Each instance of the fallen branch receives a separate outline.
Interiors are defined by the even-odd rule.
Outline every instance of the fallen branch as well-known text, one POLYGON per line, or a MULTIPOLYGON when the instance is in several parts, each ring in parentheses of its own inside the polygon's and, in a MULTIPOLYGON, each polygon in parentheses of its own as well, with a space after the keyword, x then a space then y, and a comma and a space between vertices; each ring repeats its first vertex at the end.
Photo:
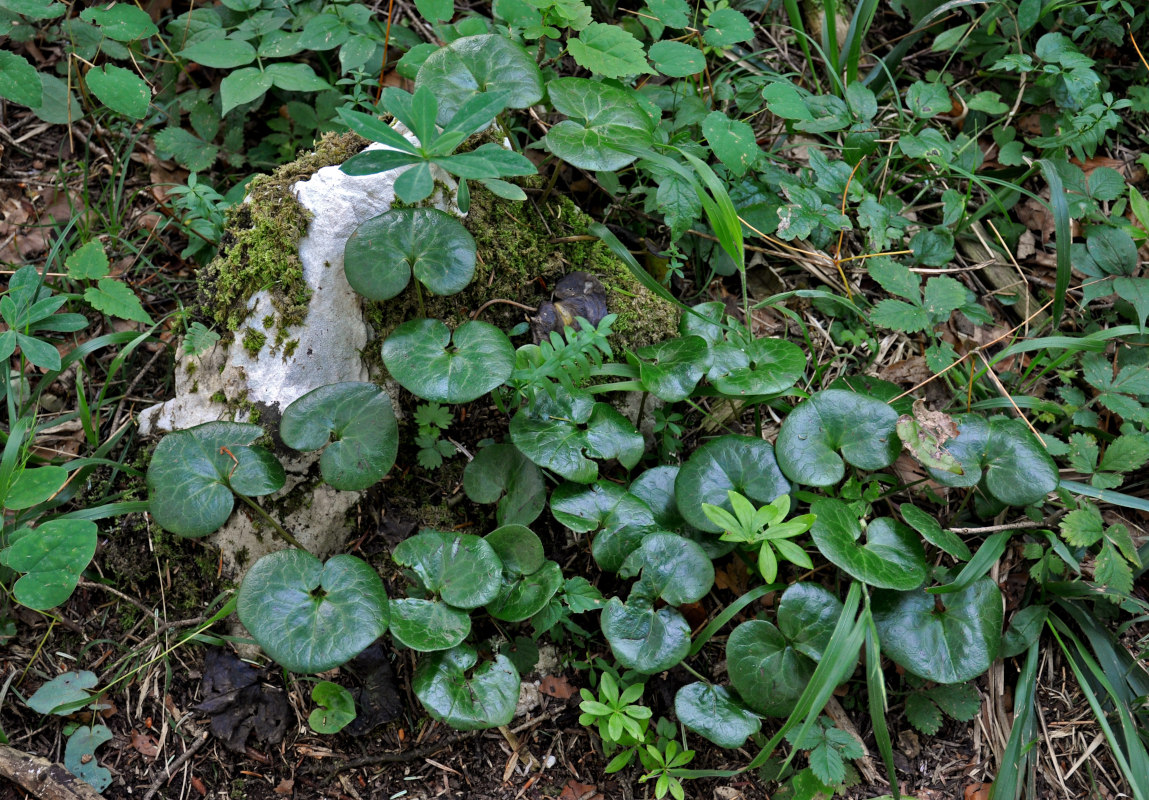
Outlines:
POLYGON ((103 800, 101 796, 88 784, 77 778, 61 764, 51 762, 44 758, 26 753, 5 745, 0 745, 0 775, 17 784, 34 796, 43 800, 103 800))

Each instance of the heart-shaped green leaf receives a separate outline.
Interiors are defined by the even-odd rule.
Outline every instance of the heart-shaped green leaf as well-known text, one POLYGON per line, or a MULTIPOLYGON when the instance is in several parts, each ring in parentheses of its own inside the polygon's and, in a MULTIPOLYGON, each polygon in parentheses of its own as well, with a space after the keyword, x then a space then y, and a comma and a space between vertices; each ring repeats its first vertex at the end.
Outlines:
POLYGON ((197 538, 212 533, 226 522, 234 506, 233 490, 251 496, 268 494, 281 489, 286 479, 282 466, 263 448, 248 446, 265 432, 257 425, 228 422, 210 422, 166 435, 154 451, 146 479, 149 495, 149 510, 157 524, 176 535, 197 538))
POLYGON ((641 149, 650 146, 653 140, 654 122, 630 95, 621 89, 585 78, 558 78, 547 84, 548 95, 556 110, 572 118, 562 121, 550 128, 544 140, 548 149, 558 157, 579 168, 594 170, 616 170, 634 161, 641 149))
POLYGON ((628 490, 633 495, 644 501, 651 509, 657 526, 660 530, 677 532, 700 545, 708 557, 713 560, 728 554, 736 546, 735 542, 725 541, 708 533, 700 531, 686 523, 678 509, 674 486, 680 467, 663 465, 646 470, 633 481, 628 490))
POLYGON ((101 723, 90 727, 82 726, 76 729, 69 738, 65 748, 64 761, 65 767, 77 778, 90 786, 97 792, 102 792, 112 784, 112 776, 109 770, 99 765, 94 752, 102 744, 112 739, 113 735, 109 728, 101 723))
POLYGON ((546 561, 542 542, 535 533, 523 525, 513 524, 499 527, 483 538, 492 548, 501 561, 504 572, 516 576, 530 574, 541 568, 546 561))
POLYGON ((406 288, 412 274, 434 295, 452 295, 461 291, 471 282, 476 262, 476 246, 473 237, 457 219, 438 209, 422 208, 399 208, 371 218, 359 225, 347 241, 344 254, 346 278, 354 290, 370 300, 383 301, 394 297, 406 288))
POLYGON ((675 698, 675 713, 681 723, 691 730, 703 736, 721 747, 731 749, 741 747, 749 736, 756 734, 761 729, 761 720, 749 710, 725 687, 699 681, 679 688, 675 698))
POLYGON ((433 90, 439 102, 438 122, 443 125, 447 124, 467 101, 479 93, 501 93, 508 108, 526 108, 538 102, 543 97, 543 79, 535 61, 522 47, 504 36, 495 34, 484 34, 457 39, 428 56, 418 71, 415 82, 416 91, 425 86, 433 90))
POLYGON ((76 588, 81 572, 88 567, 95 553, 98 530, 94 522, 85 520, 63 519, 48 521, 21 536, 10 546, 0 552, 0 564, 18 572, 26 573, 16 581, 13 590, 16 601, 35 610, 47 610, 65 602, 76 588))
POLYGON ((284 410, 280 425, 280 436, 287 446, 300 451, 311 451, 326 446, 320 460, 320 468, 325 481, 336 489, 350 491, 365 489, 382 479, 394 463, 398 445, 398 427, 389 395, 371 383, 346 382, 322 386, 298 398, 284 410))
POLYGON ((3 498, 3 507, 12 510, 20 510, 33 507, 53 497, 67 482, 69 473, 65 468, 57 466, 45 466, 23 469, 3 498))
POLYGON ((741 624, 731 632, 726 645, 727 669, 732 685, 749 707, 762 714, 779 717, 788 716, 815 670, 815 663, 796 649, 772 623, 764 620, 751 620, 741 624))
POLYGON ((792 387, 802 375, 806 367, 806 357, 804 351, 793 343, 779 339, 755 339, 745 347, 736 349, 749 357, 750 365, 733 368, 714 379, 715 389, 728 396, 744 396, 777 394, 792 387))
POLYGON ((506 335, 493 325, 480 321, 465 322, 452 333, 444 323, 435 319, 416 319, 399 325, 383 344, 382 355, 386 368, 402 386, 423 399, 444 403, 468 403, 484 395, 507 380, 514 368, 514 349, 506 335))
POLYGON ((566 483, 553 490, 550 502, 552 514, 559 523, 577 532, 596 532, 592 545, 592 553, 598 565, 604 570, 616 572, 621 568, 627 556, 638 547, 644 537, 661 529, 648 506, 644 502, 613 483, 599 482, 588 486, 566 483))
POLYGON ((983 577, 962 591, 946 595, 933 595, 923 591, 874 593, 873 615, 881 644, 882 653, 915 675, 944 684, 965 682, 984 673, 996 658, 1002 635, 1003 612, 1001 591, 990 577, 983 577))
POLYGON ((354 699, 349 691, 343 687, 328 681, 319 681, 312 689, 311 698, 319 707, 313 710, 309 716, 309 725, 316 732, 322 734, 335 734, 356 718, 356 713, 354 699))
POLYGON ((862 469, 871 470, 881 469, 893 463, 899 452, 900 444, 895 431, 898 413, 887 404, 864 395, 840 390, 826 390, 813 395, 795 408, 784 420, 776 442, 777 458, 783 473, 794 482, 814 486, 831 486, 841 480, 846 472, 843 460, 862 469))
POLYGON ((791 489, 776 460, 774 448, 764 440, 748 436, 727 435, 710 441, 698 448, 681 467, 675 483, 678 508, 684 519, 697 529, 713 533, 721 533, 721 528, 709 519, 702 509, 702 504, 707 503, 732 511, 728 494, 732 490, 760 504, 768 504, 791 489))
POLYGON ((453 607, 441 601, 416 598, 397 598, 390 601, 390 627, 392 638, 415 651, 426 652, 446 650, 460 644, 471 631, 470 614, 465 610, 453 607))
POLYGON ((670 607, 655 609, 643 597, 633 598, 626 604, 614 596, 601 612, 601 626, 616 659, 622 666, 649 675, 669 669, 686 657, 690 647, 690 626, 678 611, 670 607))
POLYGON ((561 568, 557 563, 548 560, 538 569, 528 574, 506 575, 502 590, 497 598, 486 606, 487 611, 497 619, 512 622, 525 620, 533 616, 547 606, 551 599, 563 585, 564 579, 561 568))
POLYGON ((427 592, 439 595, 447 603, 460 609, 473 609, 491 602, 499 594, 503 565, 494 549, 479 536, 426 530, 399 543, 393 551, 393 558, 398 564, 411 568, 427 592))
POLYGON ((975 414, 959 414, 952 417, 958 426, 958 436, 946 442, 946 448, 962 466, 965 474, 957 475, 932 468, 928 470, 933 479, 946 486, 967 487, 981 483, 988 494, 1007 505, 1022 506, 1039 502, 1060 484, 1056 465, 1044 447, 1020 420, 997 417, 987 420, 975 414))
POLYGON ((239 591, 237 609, 240 620, 267 654, 290 671, 307 674, 322 672, 345 663, 363 650, 388 629, 389 603, 383 583, 377 572, 364 561, 349 555, 335 555, 324 564, 308 552, 292 549, 271 553, 259 559, 246 573, 239 591))
POLYGON ((640 379, 645 389, 665 402, 678 402, 690 396, 698 382, 705 374, 708 367, 708 348, 705 340, 696 336, 687 336, 668 340, 639 349, 632 357, 638 364, 640 379))
POLYGON ((546 487, 540 469, 512 444, 497 444, 480 449, 464 469, 463 486, 468 498, 477 503, 497 503, 496 518, 499 525, 516 524, 528 525, 539 516, 546 504, 546 487))
POLYGON ((831 592, 818 584, 806 583, 796 583, 788 587, 780 599, 777 611, 777 622, 779 629, 794 648, 814 661, 820 661, 843 609, 843 603, 831 592))
POLYGON ((698 601, 708 593, 714 582, 714 570, 712 562, 697 543, 673 533, 654 533, 644 537, 639 546, 625 560, 618 574, 625 579, 642 573, 641 578, 632 591, 632 597, 637 593, 651 600, 661 598, 671 605, 681 605, 698 601))
POLYGON ((598 466, 591 458, 616 459, 626 468, 633 467, 642 457, 644 446, 642 436, 631 423, 608 403, 574 404, 573 414, 549 413, 550 409, 543 403, 540 408, 522 410, 511 420, 510 431, 511 440, 520 451, 537 465, 549 469, 572 481, 588 484, 598 476, 598 466))
POLYGON ((881 518, 871 521, 867 527, 865 544, 861 543, 862 530, 859 520, 846 503, 834 498, 822 498, 812 504, 811 511, 817 518, 809 532, 818 548, 827 559, 855 578, 874 587, 906 591, 921 586, 928 574, 924 550, 916 533, 907 526, 890 518, 881 518))
POLYGON ((461 645, 450 650, 435 653, 423 659, 416 670, 412 685, 416 695, 432 717, 458 730, 484 729, 508 724, 513 717, 520 693, 520 678, 512 663, 503 655, 472 670, 478 659, 475 649, 467 645, 461 645))
MULTIPOLYGON (((57 707, 85 700, 91 695, 85 690, 94 688, 98 683, 98 677, 92 672, 82 669, 81 671, 64 673, 41 685, 27 701, 28 706, 42 715, 51 714, 57 707)), ((75 709, 60 712, 63 716, 73 713, 75 709)))

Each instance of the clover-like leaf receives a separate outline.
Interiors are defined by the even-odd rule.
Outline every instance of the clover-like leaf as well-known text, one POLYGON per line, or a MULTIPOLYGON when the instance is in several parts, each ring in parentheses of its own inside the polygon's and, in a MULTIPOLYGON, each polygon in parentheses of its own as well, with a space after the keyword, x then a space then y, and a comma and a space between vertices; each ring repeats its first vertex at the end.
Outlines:
POLYGON ((638 593, 652 600, 659 598, 674 606, 696 602, 708 593, 714 582, 714 566, 699 544, 673 533, 654 533, 644 537, 639 546, 627 557, 619 571, 621 577, 627 578, 642 574, 632 593, 638 593))
POLYGON ((691 730, 703 736, 721 747, 731 749, 741 747, 749 736, 756 734, 761 729, 761 721, 758 716, 749 710, 725 686, 713 685, 699 681, 683 686, 675 695, 675 713, 681 723, 691 730))
POLYGON ((461 609, 473 609, 491 602, 498 594, 503 570, 502 562, 490 544, 475 535, 426 530, 399 543, 393 551, 393 559, 402 566, 410 567, 425 589, 440 596, 446 603, 461 609))
POLYGON ((764 620, 751 620, 741 624, 731 632, 726 645, 727 667, 732 685, 749 707, 762 714, 781 717, 788 715, 807 684, 815 669, 815 662, 797 650, 774 624, 764 620))
POLYGON ((18 572, 26 573, 15 582, 13 593, 17 601, 28 608, 46 610, 61 604, 68 599, 77 586, 80 575, 89 565, 95 553, 98 531, 94 522, 74 519, 58 519, 46 522, 20 536, 12 545, 0 552, 0 564, 18 572))
POLYGON ((452 333, 444 323, 435 319, 415 319, 399 325, 383 344, 382 355, 386 368, 404 388, 424 399, 445 403, 468 403, 484 395, 507 380, 514 368, 514 349, 506 335, 493 325, 480 321, 470 321, 461 325, 452 333))
POLYGON ((591 547, 592 554, 600 568, 613 572, 620 570, 627 556, 637 548, 645 536, 661 530, 650 508, 641 500, 615 484, 607 482, 600 482, 586 486, 570 483, 561 485, 553 491, 550 502, 552 514, 559 523, 577 532, 596 532, 591 547))
POLYGON ((481 34, 457 39, 428 56, 418 71, 415 82, 416 91, 425 86, 433 90, 439 102, 438 122, 446 125, 463 105, 477 94, 493 92, 503 94, 506 107, 525 108, 538 102, 544 96, 542 75, 534 60, 521 46, 499 34, 481 34))
POLYGON ((625 604, 615 596, 605 606, 601 614, 601 624, 603 632, 611 646, 616 661, 624 667, 646 674, 653 674, 671 668, 685 658, 690 648, 690 626, 678 611, 670 607, 654 609, 644 597, 633 598, 625 604))
POLYGON ((687 336, 668 340, 639 349, 631 358, 638 364, 640 379, 645 389, 658 398, 666 402, 678 402, 690 396, 698 382, 705 374, 708 367, 708 348, 705 340, 697 336, 687 336))
POLYGON ((416 695, 432 717, 458 730, 470 730, 490 728, 508 724, 513 717, 520 693, 520 677, 508 657, 499 654, 494 660, 475 668, 478 658, 475 649, 467 645, 461 645, 450 650, 435 653, 422 660, 416 670, 412 685, 416 695))
POLYGON ((267 655, 290 671, 306 674, 318 673, 340 665, 353 658, 387 630, 389 619, 389 603, 382 580, 374 569, 359 558, 343 554, 334 556, 324 564, 306 551, 291 549, 271 553, 256 561, 246 574, 239 590, 237 609, 240 620, 267 655))
POLYGON ((528 525, 539 516, 546 504, 546 487, 540 469, 512 444, 497 444, 480 449, 464 469, 463 486, 468 498, 477 503, 497 503, 496 518, 499 525, 516 524, 528 525))
POLYGON ((873 470, 884 468, 893 463, 899 452, 900 444, 895 431, 898 413, 887 404, 867 396, 841 390, 831 389, 816 393, 796 407, 784 420, 776 442, 777 459, 783 473, 794 482, 814 486, 831 486, 841 480, 845 473, 843 460, 862 469, 873 470))
POLYGON ((882 653, 913 674, 943 684, 964 682, 983 674, 996 659, 1002 636, 1003 608, 1001 593, 993 579, 987 576, 980 579, 962 591, 945 595, 928 594, 924 591, 874 593, 873 616, 881 644, 882 653))
POLYGON ((212 533, 226 522, 234 506, 233 490, 249 496, 269 494, 281 488, 285 481, 285 472, 277 460, 264 448, 249 446, 265 432, 258 425, 220 421, 206 423, 166 435, 154 451, 146 479, 149 495, 149 511, 158 525, 175 534, 187 537, 199 537, 212 533))
POLYGON ((450 649, 462 643, 471 630, 470 615, 466 610, 454 607, 440 601, 417 598, 397 598, 390 601, 390 624, 391 636, 403 645, 420 652, 430 652, 450 649))
POLYGON ((350 491, 365 489, 382 479, 394 463, 398 445, 398 428, 389 394, 371 383, 346 382, 322 386, 299 397, 284 410, 280 425, 280 436, 287 446, 300 451, 311 451, 326 446, 321 456, 320 467, 324 480, 336 489, 350 491))
POLYGON ((865 532, 866 542, 861 544, 862 529, 859 520, 846 503, 834 498, 822 498, 811 504, 811 511, 817 518, 809 532, 817 547, 827 559, 858 580, 875 587, 904 591, 917 588, 923 584, 928 574, 924 550, 916 533, 907 526, 890 518, 879 518, 870 522, 865 532))
POLYGON ((356 718, 354 698, 347 689, 329 681, 320 681, 312 688, 311 697, 318 707, 311 712, 308 720, 311 728, 319 734, 335 734, 356 718))
POLYGON ((370 300, 381 301, 395 297, 407 287, 412 273, 434 295, 451 295, 463 291, 473 278, 476 260, 476 245, 473 237, 457 219, 436 208, 399 208, 371 218, 360 224, 347 240, 344 255, 346 278, 354 290, 370 300))
POLYGON ((931 468, 927 470, 932 478, 945 486, 966 487, 982 484, 988 494, 1007 505, 1022 506, 1039 502, 1060 484, 1056 465, 1042 444, 1020 420, 997 417, 987 420, 975 414, 958 414, 953 417, 958 427, 958 435, 946 442, 947 451, 962 465, 965 474, 959 475, 931 468))
POLYGON ((708 442, 697 449, 682 466, 674 483, 679 511, 689 524, 700 530, 720 534, 721 528, 708 518, 702 509, 702 504, 707 503, 731 510, 728 492, 734 491, 760 504, 768 504, 791 489, 776 460, 774 448, 764 440, 748 436, 726 435, 708 442))
MULTIPOLYGON (((780 393, 792 387, 802 375, 806 367, 806 356, 803 350, 793 343, 780 339, 754 339, 748 346, 737 348, 737 352, 745 353, 750 363, 744 367, 731 360, 726 361, 734 367, 715 375, 712 364, 710 375, 718 391, 729 396, 767 395, 780 393)), ((715 361, 721 356, 725 349, 721 344, 716 347, 715 361)))
POLYGON ((550 128, 544 140, 548 149, 558 157, 579 168, 594 170, 616 170, 634 161, 641 149, 649 146, 653 140, 654 122, 625 90, 583 78, 559 78, 549 82, 546 90, 555 109, 569 117, 550 128))

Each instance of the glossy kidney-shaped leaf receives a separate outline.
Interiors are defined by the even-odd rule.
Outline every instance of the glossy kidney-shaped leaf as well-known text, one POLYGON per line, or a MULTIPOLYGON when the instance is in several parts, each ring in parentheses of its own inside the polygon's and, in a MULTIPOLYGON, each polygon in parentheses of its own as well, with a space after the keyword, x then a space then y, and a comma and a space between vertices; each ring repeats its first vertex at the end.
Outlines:
POLYGON ((795 649, 815 661, 820 661, 843 609, 843 604, 833 593, 818 584, 806 583, 795 583, 785 590, 779 602, 777 612, 777 622, 778 628, 795 649))
POLYGON ((94 522, 84 520, 62 519, 45 522, 33 530, 26 532, 9 547, 0 552, 0 564, 18 572, 26 573, 15 582, 13 592, 16 600, 23 605, 36 610, 47 610, 65 602, 76 588, 81 572, 88 567, 95 553, 98 530, 94 522))
POLYGON ((420 663, 416 670, 412 685, 416 695, 432 717, 458 730, 484 729, 508 724, 513 717, 520 693, 520 678, 512 663, 504 655, 498 655, 495 660, 474 668, 478 659, 475 649, 467 645, 461 645, 453 649, 432 654, 420 663))
POLYGON ((62 489, 68 480, 68 470, 58 466, 45 466, 23 469, 9 489, 3 499, 3 507, 12 510, 20 510, 30 508, 49 499, 62 489))
POLYGON ((311 694, 312 699, 319 707, 313 710, 309 716, 309 726, 318 733, 325 734, 335 734, 356 718, 354 699, 350 692, 342 686, 328 681, 319 681, 313 688, 311 694))
POLYGON ((728 491, 734 491, 759 504, 765 504, 790 491, 790 485, 780 469, 772 446, 762 439, 728 434, 708 442, 697 449, 682 466, 675 481, 678 508, 684 519, 697 529, 720 534, 721 528, 709 519, 702 509, 702 504, 709 503, 732 511, 728 491))
POLYGON ((809 532, 817 547, 827 559, 856 579, 874 587, 906 591, 921 586, 928 574, 924 550, 916 533, 907 526, 890 518, 879 518, 870 522, 865 533, 865 543, 861 543, 862 531, 858 518, 843 501, 832 498, 822 498, 812 504, 811 511, 817 518, 809 532))
POLYGON ((687 336, 668 340, 640 349, 633 355, 638 364, 640 379, 645 389, 658 398, 666 402, 678 402, 690 396, 698 382, 706 374, 708 348, 705 340, 696 336, 687 336))
POLYGON ((561 568, 557 563, 548 560, 538 569, 528 574, 518 574, 505 581, 498 597, 486 606, 487 611, 497 619, 512 622, 517 622, 530 618, 547 606, 551 599, 563 585, 564 579, 561 568))
POLYGON ((451 295, 462 291, 472 280, 476 261, 476 246, 473 237, 457 219, 438 209, 422 208, 399 208, 371 218, 359 225, 347 241, 345 248, 345 269, 347 280, 355 291, 371 300, 382 301, 396 296, 406 288, 412 273, 434 295, 451 295))
POLYGON ((389 619, 389 603, 383 583, 377 572, 361 559, 348 555, 335 555, 324 564, 308 552, 292 549, 271 553, 258 560, 247 572, 240 587, 237 609, 240 620, 267 654, 290 671, 307 674, 318 673, 340 665, 353 658, 387 630, 389 619))
POLYGON ((252 496, 271 493, 282 487, 285 480, 283 468, 264 449, 248 446, 265 432, 257 425, 228 422, 210 422, 164 436, 154 452, 146 477, 149 494, 149 510, 158 525, 175 534, 188 537, 205 536, 222 526, 230 516, 234 503, 232 488, 252 496))
POLYGON ((298 398, 284 410, 280 425, 280 436, 287 446, 300 451, 311 451, 326 446, 320 460, 321 472, 325 481, 336 489, 350 491, 365 489, 382 479, 394 463, 398 445, 398 428, 389 394, 371 383, 346 382, 322 386, 298 398))
POLYGON ((463 486, 468 498, 477 503, 497 503, 496 518, 499 525, 515 524, 528 525, 539 516, 546 504, 546 486, 539 468, 512 444, 497 444, 480 449, 464 469, 463 486))
POLYGON ((680 688, 675 696, 675 714, 683 725, 721 747, 729 749, 741 747, 749 736, 756 734, 761 729, 761 722, 758 716, 749 710, 725 687, 696 681, 680 688))
POLYGON ((411 568, 426 590, 438 595, 447 603, 458 608, 473 609, 491 602, 499 593, 503 568, 502 563, 492 546, 478 536, 427 530, 400 542, 393 551, 393 559, 401 565, 411 568))
POLYGON ((418 71, 415 83, 416 91, 425 86, 433 91, 439 102, 438 122, 445 125, 467 101, 478 93, 497 92, 504 94, 506 105, 512 108, 525 108, 538 102, 543 97, 543 79, 535 61, 523 48, 504 36, 495 34, 484 34, 457 39, 428 56, 418 71))
POLYGON ((789 714, 814 672, 815 662, 797 650, 773 624, 764 620, 751 620, 741 624, 731 632, 726 644, 727 670, 733 687, 750 708, 764 715, 783 717, 789 714))
POLYGON ((867 396, 845 391, 832 389, 816 393, 796 407, 784 420, 776 442, 777 461, 787 477, 798 483, 814 486, 832 486, 844 477, 845 467, 843 460, 862 469, 873 470, 884 468, 893 463, 899 452, 900 444, 895 431, 898 413, 887 404, 867 396))
POLYGON ((601 612, 601 626, 616 659, 622 666, 646 674, 652 674, 669 669, 686 657, 690 647, 690 626, 678 611, 668 606, 655 610, 644 598, 634 598, 626 604, 614 596, 601 612))
POLYGON ((1020 420, 997 417, 987 420, 975 414, 960 414, 953 417, 958 426, 958 436, 946 441, 946 448, 961 464, 965 474, 957 475, 932 468, 928 470, 933 479, 946 486, 967 487, 981 483, 989 495, 1008 505, 1021 506, 1039 502, 1060 484, 1056 465, 1044 447, 1020 420))
POLYGON ((615 484, 607 482, 599 482, 589 486, 567 483, 555 488, 550 501, 552 514, 559 523, 577 532, 596 532, 592 545, 592 553, 598 565, 604 570, 616 572, 621 568, 627 556, 638 547, 644 537, 661 529, 646 503, 615 484))
POLYGON ((714 566, 699 544, 673 533, 654 533, 644 537, 638 548, 627 557, 619 571, 620 577, 629 578, 641 573, 641 578, 632 591, 653 600, 659 597, 672 606, 696 602, 708 593, 714 582, 714 566))
POLYGON ((499 527, 483 538, 492 548, 501 561, 504 572, 515 576, 533 573, 542 567, 546 560, 542 543, 537 535, 524 525, 513 524, 499 527))
POLYGON ((616 170, 634 161, 639 151, 653 143, 654 122, 631 96, 621 89, 585 78, 560 78, 548 82, 547 91, 555 109, 571 118, 562 121, 550 128, 544 140, 548 149, 558 157, 579 168, 595 170, 616 170))
POLYGON ((393 638, 411 649, 422 652, 429 652, 449 649, 461 643, 471 630, 470 616, 466 610, 455 608, 443 602, 416 598, 397 598, 390 601, 390 629, 393 638))
POLYGON ((768 395, 780 393, 794 385, 804 372, 806 365, 806 356, 802 349, 793 343, 779 339, 756 339, 747 347, 738 349, 747 355, 751 364, 733 368, 714 380, 715 389, 728 396, 768 395))
POLYGON ((616 459, 626 468, 631 468, 641 459, 644 448, 643 437, 630 422, 608 403, 592 403, 573 416, 531 415, 525 408, 512 419, 510 429, 511 440, 520 451, 537 465, 552 470, 568 480, 583 483, 593 482, 598 474, 598 465, 591 459, 616 459))
POLYGON ((881 645, 882 653, 913 674, 943 684, 964 682, 983 674, 996 658, 1002 635, 1003 612, 1001 591, 991 578, 983 577, 962 591, 942 596, 929 594, 924 591, 874 593, 873 614, 881 645))
POLYGON ((468 403, 484 395, 507 380, 514 368, 515 357, 514 349, 506 335, 493 325, 480 321, 465 322, 452 333, 444 323, 435 319, 416 319, 399 325, 383 344, 382 353, 385 366, 401 385, 421 398, 443 403, 468 403))

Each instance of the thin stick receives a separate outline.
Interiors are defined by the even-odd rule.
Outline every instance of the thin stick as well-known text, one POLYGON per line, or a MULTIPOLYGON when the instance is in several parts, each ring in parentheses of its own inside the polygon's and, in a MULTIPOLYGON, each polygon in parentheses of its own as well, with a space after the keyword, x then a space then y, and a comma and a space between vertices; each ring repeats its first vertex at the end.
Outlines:
POLYGON ((474 320, 485 310, 493 304, 507 304, 533 313, 537 313, 538 309, 518 302, 504 299, 497 298, 488 301, 471 315, 471 319, 474 320))
POLYGON ((168 765, 157 779, 152 784, 142 800, 151 800, 163 785, 173 777, 175 772, 179 770, 189 759, 205 745, 209 735, 209 731, 205 730, 199 734, 199 738, 194 742, 179 756, 168 765))

